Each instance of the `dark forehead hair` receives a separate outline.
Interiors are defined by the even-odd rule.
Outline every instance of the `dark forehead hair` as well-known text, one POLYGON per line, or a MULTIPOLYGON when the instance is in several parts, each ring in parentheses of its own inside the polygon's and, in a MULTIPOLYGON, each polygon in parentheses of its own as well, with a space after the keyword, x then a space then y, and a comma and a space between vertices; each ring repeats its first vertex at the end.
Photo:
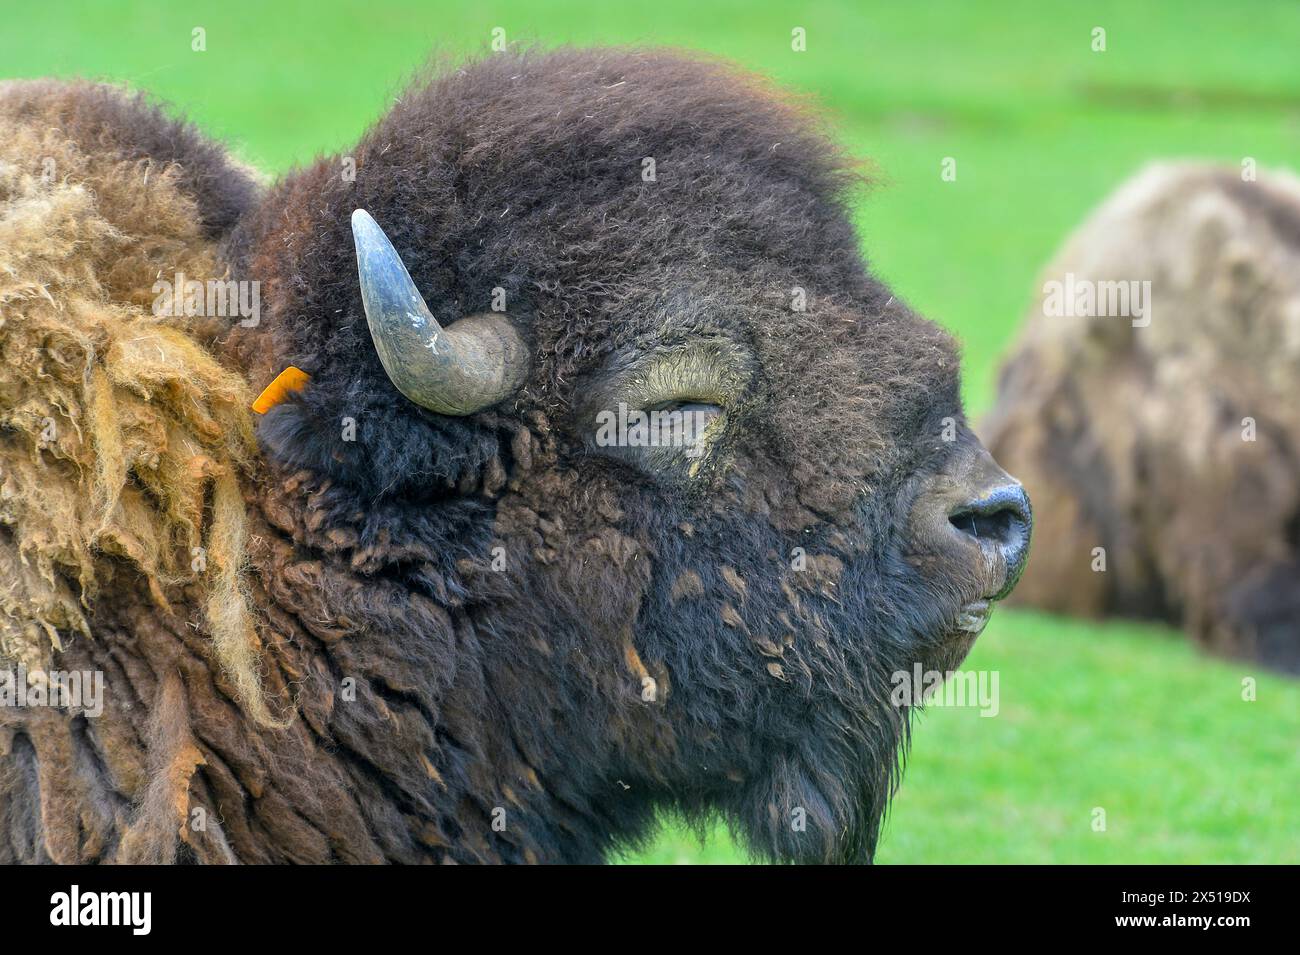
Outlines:
POLYGON ((880 312, 889 295, 866 272, 847 207, 863 174, 823 131, 823 121, 811 106, 717 60, 674 51, 629 49, 561 50, 496 53, 463 65, 435 67, 413 84, 349 154, 327 158, 284 180, 232 245, 243 271, 271 286, 272 315, 267 327, 237 332, 234 344, 257 387, 291 363, 312 373, 312 385, 297 401, 268 415, 263 428, 269 447, 303 465, 320 466, 353 483, 394 490, 440 476, 439 455, 469 466, 495 452, 494 438, 471 420, 431 422, 431 415, 402 400, 386 378, 370 343, 358 289, 349 220, 353 208, 367 208, 391 238, 436 317, 444 324, 492 307, 494 291, 529 339, 535 354, 534 375, 514 408, 536 405, 553 414, 567 401, 564 384, 579 379, 609 351, 634 345, 695 299, 730 303, 711 312, 731 333, 743 333, 744 315, 763 316, 787 304, 794 286, 865 312, 880 312), (347 449, 342 463, 334 440, 325 461, 308 439, 316 422, 334 432, 340 417, 372 414, 386 421, 347 449))

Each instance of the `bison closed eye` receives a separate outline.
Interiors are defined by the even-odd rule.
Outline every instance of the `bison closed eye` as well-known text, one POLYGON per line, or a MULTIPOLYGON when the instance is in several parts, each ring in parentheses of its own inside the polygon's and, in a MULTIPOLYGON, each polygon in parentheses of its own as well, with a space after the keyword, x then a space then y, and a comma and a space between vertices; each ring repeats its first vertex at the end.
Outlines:
POLYGON ((946 334, 905 307, 865 266, 845 206, 859 175, 812 118, 764 84, 716 62, 657 51, 562 51, 494 56, 419 82, 344 156, 328 157, 262 190, 215 146, 139 98, 92 84, 16 83, 0 90, 1 414, 0 578, 6 579, 3 653, 32 677, 57 671, 104 673, 103 714, 74 706, 0 709, 0 861, 593 861, 647 831, 661 808, 724 816, 761 856, 794 861, 870 861, 907 740, 910 708, 890 702, 894 673, 954 668, 1025 565, 1031 522, 1027 498, 966 427, 959 400, 957 351, 946 334), (210 307, 209 281, 254 289, 235 310, 210 307), (170 315, 152 313, 160 275, 181 286, 170 315))

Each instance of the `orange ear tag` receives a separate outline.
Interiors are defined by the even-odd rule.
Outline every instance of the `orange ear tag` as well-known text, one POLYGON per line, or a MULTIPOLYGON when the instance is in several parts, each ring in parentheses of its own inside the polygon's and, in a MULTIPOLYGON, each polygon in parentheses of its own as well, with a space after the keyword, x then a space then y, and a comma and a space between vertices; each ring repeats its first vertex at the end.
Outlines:
POLYGON ((264 389, 251 406, 252 410, 259 414, 264 414, 272 408, 286 399, 290 393, 301 390, 310 380, 310 376, 295 366, 290 366, 285 369, 264 389))

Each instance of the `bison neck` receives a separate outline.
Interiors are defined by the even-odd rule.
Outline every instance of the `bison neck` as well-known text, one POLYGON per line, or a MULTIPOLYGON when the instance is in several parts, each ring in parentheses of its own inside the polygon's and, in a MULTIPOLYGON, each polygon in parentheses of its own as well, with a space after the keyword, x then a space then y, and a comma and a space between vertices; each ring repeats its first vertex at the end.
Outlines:
POLYGON ((353 495, 305 472, 290 475, 270 467, 247 484, 249 593, 259 619, 264 684, 273 709, 290 720, 284 728, 261 727, 230 704, 231 688, 187 686, 195 736, 208 764, 198 772, 222 777, 211 796, 216 817, 228 820, 226 837, 240 861, 461 862, 600 861, 616 838, 641 832, 652 820, 651 800, 622 780, 615 762, 628 754, 610 745, 607 717, 595 710, 602 693, 563 675, 565 647, 545 632, 540 609, 466 582, 467 562, 490 553, 491 514, 481 503, 455 502, 435 514, 376 503, 359 508, 353 495), (533 640, 532 653, 520 653, 520 639, 533 640))

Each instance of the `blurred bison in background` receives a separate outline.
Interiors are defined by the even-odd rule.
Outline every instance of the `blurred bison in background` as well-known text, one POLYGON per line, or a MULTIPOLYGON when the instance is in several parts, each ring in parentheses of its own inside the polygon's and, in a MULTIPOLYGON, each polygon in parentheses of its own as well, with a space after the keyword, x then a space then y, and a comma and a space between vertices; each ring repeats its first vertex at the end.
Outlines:
POLYGON ((1118 191, 1068 241, 1044 275, 1044 284, 1016 348, 1002 370, 998 398, 985 432, 995 456, 1022 479, 1037 504, 1035 559, 1016 596, 1027 604, 1072 614, 1150 617, 1184 625, 1198 643, 1217 653, 1258 660, 1290 672, 1300 672, 1300 180, 1286 173, 1253 173, 1246 170, 1194 164, 1153 165, 1118 191))
POLYGON ((759 81, 717 63, 658 51, 507 53, 441 72, 410 89, 352 150, 288 175, 266 193, 219 149, 139 98, 90 84, 22 83, 0 88, 0 571, 0 649, 34 678, 55 670, 103 674, 102 714, 82 705, 0 707, 0 861, 403 862, 592 861, 651 832, 662 807, 702 820, 720 811, 759 854, 780 860, 868 862, 899 771, 914 699, 896 706, 894 674, 956 667, 1023 565, 1030 535, 1028 501, 964 425, 954 344, 868 273, 845 205, 858 174, 804 111, 759 81), (261 402, 255 437, 249 398, 293 369, 261 402))

